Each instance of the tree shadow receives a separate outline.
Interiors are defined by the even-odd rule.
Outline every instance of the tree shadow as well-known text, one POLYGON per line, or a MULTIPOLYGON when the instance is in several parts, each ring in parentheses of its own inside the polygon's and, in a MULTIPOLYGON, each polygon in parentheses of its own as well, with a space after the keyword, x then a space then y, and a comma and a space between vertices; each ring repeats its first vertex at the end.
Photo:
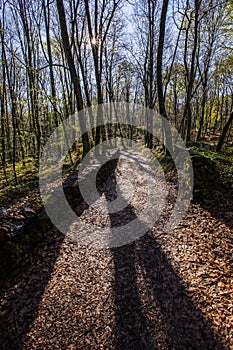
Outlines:
MULTIPOLYGON (((38 314, 38 309, 42 301, 43 295, 49 283, 56 262, 61 252, 62 245, 64 240, 64 234, 55 228, 51 228, 44 236, 38 245, 24 255, 13 272, 8 276, 0 280, 0 299, 4 301, 0 306, 0 349, 5 350, 16 350, 24 348, 24 342, 31 327, 38 314)), ((72 180, 70 185, 65 182, 63 186, 67 199, 72 207, 77 207, 77 215, 80 215, 89 207, 84 201, 78 188, 72 188, 72 180), (69 194, 73 191, 72 196, 69 194)))
MULTIPOLYGON (((0 280, 0 299, 2 302, 0 305, 0 349, 5 350, 19 350, 24 348, 24 343, 36 317, 45 291, 49 283, 56 262, 61 252, 62 245, 64 240, 64 234, 55 228, 47 232, 39 244, 31 251, 26 253, 10 276, 0 280)), ((69 203, 78 216, 81 216, 84 211, 88 209, 88 205, 83 199, 79 190, 75 183, 77 179, 77 174, 74 178, 70 177, 63 185, 63 188, 69 203)))
MULTIPOLYGON (((111 249, 114 265, 114 282, 112 287, 115 300, 115 319, 116 317, 114 334, 115 340, 115 349, 153 349, 153 344, 150 338, 150 334, 147 330, 148 327, 146 318, 143 312, 143 305, 139 293, 137 282, 137 277, 135 255, 135 243, 119 248, 111 249)), ((101 169, 100 175, 102 179, 108 182, 107 186, 99 190, 100 195, 104 194, 107 202, 110 202, 123 194, 115 192, 117 184, 115 175, 118 159, 114 159, 106 164, 101 169), (106 171, 107 166, 109 177, 104 179, 104 175, 106 171), (109 192, 109 188, 112 190, 109 192)), ((125 209, 113 214, 109 214, 110 218, 111 227, 115 227, 126 224, 137 218, 134 207, 132 205, 128 204, 125 209)))
MULTIPOLYGON (((116 350, 161 349, 224 349, 219 336, 212 330, 211 325, 188 294, 180 278, 153 235, 149 231, 144 237, 128 245, 111 249, 113 257, 115 271, 113 287, 115 302, 115 324, 114 333, 116 350)), ((113 214, 109 214, 112 227, 123 225, 137 217, 134 207, 129 204, 124 210, 113 214)), ((113 160, 112 165, 112 172, 108 180, 112 182, 112 186, 107 186, 102 192, 105 196, 107 201, 111 201, 122 194, 116 191, 116 183, 115 170, 117 166, 117 160, 113 160), (115 188, 115 192, 108 193, 108 188, 115 188)))
POLYGON ((46 235, 43 239, 31 252, 26 255, 8 279, 0 282, 1 291, 0 296, 4 302, 1 306, 0 311, 0 349, 7 350, 18 350, 23 349, 23 343, 32 324, 37 315, 38 309, 41 303, 44 292, 49 282, 54 265, 60 253, 61 247, 64 237, 58 230, 52 229, 46 235))
MULTIPOLYGON (((111 249, 114 263, 114 281, 112 286, 115 302, 114 346, 116 350, 161 349, 224 349, 218 336, 211 330, 211 326, 186 292, 181 280, 152 234, 148 233, 142 239, 125 246, 111 249)), ((42 298, 51 277, 55 263, 61 251, 64 235, 53 229, 46 236, 40 244, 33 250, 12 275, 9 280, 1 283, 2 290, 1 295, 5 295, 4 302, 1 306, 0 317, 0 348, 4 350, 14 350, 23 349, 23 343, 37 315, 42 298)), ((118 160, 114 159, 101 168, 99 174, 99 190, 109 202, 117 197, 115 172, 118 160), (108 192, 108 186, 101 190, 101 185, 106 179, 106 175, 115 191, 108 192)), ((128 204, 126 210, 110 215, 111 226, 123 225, 137 217, 135 209, 132 205, 128 204)), ((84 203, 79 208, 79 216, 88 206, 84 203)))

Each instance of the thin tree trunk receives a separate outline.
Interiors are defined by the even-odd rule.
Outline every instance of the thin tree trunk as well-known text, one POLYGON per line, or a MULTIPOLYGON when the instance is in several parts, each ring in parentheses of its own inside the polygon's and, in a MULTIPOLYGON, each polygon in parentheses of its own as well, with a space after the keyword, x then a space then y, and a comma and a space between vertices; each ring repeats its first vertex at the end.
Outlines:
POLYGON ((58 117, 59 115, 57 107, 57 99, 55 82, 53 68, 53 62, 51 45, 50 38, 50 18, 49 1, 47 1, 47 5, 45 4, 45 0, 43 0, 42 4, 44 15, 44 19, 46 31, 47 50, 48 54, 49 65, 50 81, 52 98, 52 102, 54 114, 54 118, 55 126, 57 127, 59 123, 58 122, 58 117))
MULTIPOLYGON (((70 45, 67 27, 64 7, 63 0, 57 0, 57 6, 59 17, 61 32, 63 45, 66 58, 69 68, 74 89, 76 100, 77 107, 78 111, 83 110, 83 101, 80 84, 79 77, 76 70, 72 53, 70 45)), ((83 157, 89 152, 90 148, 88 133, 86 131, 86 123, 84 117, 79 115, 79 119, 82 136, 83 148, 83 157)))
POLYGON ((189 142, 191 137, 192 120, 192 116, 191 103, 193 89, 195 78, 195 63, 197 50, 198 38, 198 28, 199 14, 200 0, 195 0, 195 10, 194 35, 193 48, 191 58, 191 64, 189 77, 187 93, 185 106, 184 111, 184 120, 186 123, 186 142, 189 142))
POLYGON ((216 149, 216 151, 220 152, 222 149, 222 147, 224 143, 226 136, 231 124, 233 121, 233 111, 232 111, 230 116, 227 122, 224 127, 221 135, 218 142, 216 149))
MULTIPOLYGON (((4 171, 5 173, 6 165, 6 154, 5 135, 5 105, 6 85, 6 80, 5 65, 3 52, 4 48, 3 49, 4 44, 3 39, 4 41, 4 36, 2 33, 1 37, 2 57, 1 56, 2 64, 2 86, 0 83, 0 91, 1 111, 1 116, 0 114, 1 122, 1 138, 2 158, 2 163, 4 171)), ((3 32, 2 26, 1 23, 1 18, 0 20, 0 31, 3 32)))
POLYGON ((2 56, 6 71, 6 75, 9 87, 11 102, 11 115, 12 119, 13 135, 13 143, 12 158, 12 162, 13 172, 15 184, 17 184, 16 165, 16 125, 15 121, 16 117, 16 101, 13 90, 12 83, 12 79, 11 79, 8 65, 7 60, 4 42, 4 32, 2 29, 2 24, 0 20, 0 33, 2 45, 2 56))
MULTIPOLYGON (((164 95, 163 90, 162 70, 163 68, 163 57, 164 41, 165 35, 166 19, 168 7, 169 0, 163 0, 162 13, 161 12, 160 27, 159 40, 157 56, 157 87, 158 93, 159 111, 162 116, 163 117, 168 120, 167 112, 166 112, 164 95)), ((166 128, 164 137, 165 137, 164 143, 165 142, 166 151, 172 149, 171 136, 171 132, 166 128)))

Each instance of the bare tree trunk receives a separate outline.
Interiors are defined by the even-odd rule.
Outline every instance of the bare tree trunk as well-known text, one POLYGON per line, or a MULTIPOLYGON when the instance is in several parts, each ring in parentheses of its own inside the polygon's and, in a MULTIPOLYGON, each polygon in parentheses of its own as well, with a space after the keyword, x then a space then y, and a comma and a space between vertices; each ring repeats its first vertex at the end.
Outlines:
POLYGON ((232 111, 230 116, 227 122, 224 127, 221 135, 218 142, 216 149, 216 151, 220 152, 222 149, 222 147, 224 143, 226 136, 231 124, 233 121, 233 111, 232 111))
POLYGON ((33 60, 33 53, 35 55, 35 51, 36 49, 35 44, 32 39, 32 33, 30 30, 28 15, 26 6, 25 1, 19 0, 19 8, 20 16, 22 21, 23 29, 26 45, 27 53, 26 60, 29 89, 30 105, 32 117, 33 128, 35 133, 37 144, 37 156, 38 158, 40 153, 41 139, 41 132, 39 120, 38 101, 38 87, 36 78, 35 56, 33 60))
POLYGON ((193 48, 191 58, 191 63, 190 70, 188 78, 188 84, 186 100, 183 118, 186 123, 185 138, 186 142, 190 142, 192 123, 192 119, 191 102, 195 77, 195 68, 196 56, 198 44, 198 30, 199 14, 200 0, 195 0, 195 12, 194 17, 195 15, 194 24, 194 33, 193 48))
POLYGON ((108 33, 112 24, 116 10, 121 1, 119 0, 113 1, 113 6, 110 11, 107 6, 109 2, 105 1, 100 2, 97 0, 93 1, 94 5, 94 9, 93 22, 92 20, 90 10, 90 1, 84 0, 88 29, 90 44, 91 42, 93 60, 94 66, 97 91, 98 110, 97 115, 97 124, 100 124, 96 129, 96 144, 100 143, 101 135, 102 137, 102 141, 106 141, 106 129, 104 124, 103 126, 102 111, 103 98, 102 79, 103 67, 104 51, 104 47, 106 43, 108 33))
POLYGON ((2 63, 2 86, 0 83, 0 100, 1 116, 0 114, 1 122, 1 152, 2 164, 4 172, 4 174, 6 182, 8 182, 7 178, 6 169, 6 155, 5 134, 5 104, 6 86, 5 81, 6 83, 6 77, 5 66, 3 50, 4 50, 4 37, 3 30, 1 22, 1 18, 0 20, 0 24, 1 40, 1 45, 2 53, 1 57, 2 63))
POLYGON ((50 79, 52 102, 54 114, 54 118, 55 126, 57 127, 59 123, 58 120, 59 112, 58 114, 57 103, 57 98, 55 82, 53 68, 53 62, 51 45, 50 38, 50 18, 49 1, 47 0, 47 4, 46 5, 45 0, 43 0, 42 4, 44 15, 44 20, 46 32, 47 51, 48 55, 49 67, 50 79))
MULTIPOLYGON (((74 89, 76 100, 77 107, 78 111, 83 110, 83 101, 79 77, 76 70, 72 53, 70 45, 67 27, 64 7, 63 0, 57 0, 57 6, 59 17, 61 32, 63 45, 66 58, 69 68, 74 89)), ((83 157, 87 154, 90 149, 89 139, 88 134, 85 130, 86 128, 86 123, 84 117, 79 115, 79 119, 82 136, 83 148, 83 157)))
POLYGON ((11 79, 8 65, 6 59, 5 47, 3 45, 3 56, 5 64, 6 70, 6 74, 9 87, 10 96, 11 102, 11 113, 13 132, 13 140, 12 159, 12 163, 14 179, 15 183, 17 184, 16 164, 16 121, 17 115, 16 117, 17 111, 16 104, 16 100, 13 89, 12 84, 12 79, 11 79))
MULTIPOLYGON (((166 112, 164 95, 163 90, 162 70, 163 68, 163 55, 164 43, 165 33, 166 21, 168 6, 169 0, 163 0, 162 12, 161 14, 160 25, 159 40, 157 56, 157 87, 158 93, 159 111, 162 116, 163 117, 168 120, 167 112, 166 112)), ((171 131, 166 129, 164 137, 165 137, 165 145, 167 150, 172 149, 171 138, 171 131)))
MULTIPOLYGON (((147 104, 150 109, 154 109, 155 101, 154 96, 155 92, 154 83, 154 57, 155 47, 154 49, 155 43, 154 44, 155 36, 155 14, 156 2, 149 0, 147 0, 148 12, 148 21, 149 21, 148 25, 149 27, 147 48, 148 52, 148 80, 150 80, 146 82, 146 86, 148 85, 147 90, 148 96, 146 96, 147 102, 147 104)), ((146 141, 147 145, 151 150, 153 146, 153 137, 151 132, 147 132, 146 135, 146 141)), ((153 127, 152 123, 152 119, 148 120, 147 121, 147 126, 150 131, 153 127)))

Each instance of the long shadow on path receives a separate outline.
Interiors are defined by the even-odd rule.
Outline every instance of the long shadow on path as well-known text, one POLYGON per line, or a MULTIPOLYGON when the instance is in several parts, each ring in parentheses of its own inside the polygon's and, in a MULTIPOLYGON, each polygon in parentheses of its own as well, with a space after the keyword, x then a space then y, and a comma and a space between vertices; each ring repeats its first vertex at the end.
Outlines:
MULTIPOLYGON (((114 262, 114 281, 112 286, 115 302, 114 348, 118 350, 161 349, 224 349, 218 336, 213 333, 210 325, 186 292, 181 280, 156 240, 151 234, 147 234, 138 241, 126 246, 111 249, 114 262)), ((56 230, 52 230, 27 259, 20 266, 7 283, 3 290, 6 294, 0 313, 0 349, 9 350, 23 349, 23 342, 36 317, 43 294, 49 282, 56 261, 60 253, 64 236, 56 230)), ((137 217, 134 206, 129 205, 122 212, 110 215, 111 225, 115 226, 126 223, 137 217)), ((117 196, 115 170, 117 162, 113 161, 110 177, 114 191, 109 195, 107 188, 103 193, 108 201, 117 196)))
MULTIPOLYGON (((187 294, 181 280, 153 235, 148 233, 142 239, 125 246, 111 249, 114 261, 115 271, 113 289, 115 300, 115 350, 162 349, 198 349, 224 349, 220 339, 211 329, 211 325, 192 300, 187 294)), ((123 225, 137 217, 133 206, 129 205, 123 211, 110 215, 111 226, 123 225)), ((112 184, 109 188, 115 188, 115 193, 106 191, 103 192, 107 200, 110 201, 116 198, 116 179, 114 171, 118 163, 113 161, 111 178, 112 184)))

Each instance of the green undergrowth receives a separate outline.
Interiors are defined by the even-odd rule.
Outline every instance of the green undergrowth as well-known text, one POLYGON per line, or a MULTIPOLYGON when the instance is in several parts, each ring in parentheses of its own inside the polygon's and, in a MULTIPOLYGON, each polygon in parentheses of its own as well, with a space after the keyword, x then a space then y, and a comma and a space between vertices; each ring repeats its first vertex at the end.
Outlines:
MULTIPOLYGON (((194 143, 196 142, 190 144, 188 149, 192 160, 194 173, 194 190, 201 192, 202 196, 208 195, 212 188, 219 187, 221 184, 227 188, 232 188, 233 176, 233 148, 225 147, 223 152, 216 152, 214 146, 204 143, 194 143)), ((23 162, 16 163, 17 183, 15 183, 11 164, 7 166, 7 182, 5 178, 3 170, 4 169, 0 168, 0 207, 6 207, 15 203, 21 198, 28 196, 32 190, 38 187, 38 165, 36 165, 35 158, 29 157, 23 162)), ((63 167, 63 175, 68 176, 74 169, 74 165, 81 164, 81 149, 80 147, 76 150, 72 151, 71 155, 73 163, 72 167, 69 154, 66 158, 63 167)), ((153 150, 153 153, 161 165, 165 174, 175 169, 175 165, 171 156, 165 154, 165 152, 153 150)), ((32 205, 35 208, 40 205, 37 198, 30 198, 32 205)))
POLYGON ((194 176, 194 202, 200 202, 207 208, 215 206, 223 197, 223 193, 229 192, 228 193, 232 192, 233 186, 233 157, 232 150, 228 149, 224 150, 224 152, 216 152, 213 147, 205 144, 201 145, 195 144, 189 148, 189 152, 192 160, 194 176))
MULTIPOLYGON (((216 152, 214 148, 208 144, 204 144, 192 143, 188 149, 193 165, 194 170, 199 170, 204 169, 209 173, 213 172, 217 172, 218 175, 220 175, 222 180, 228 181, 232 181, 233 175, 233 148, 224 150, 224 152, 216 152), (210 166, 210 168, 207 167, 210 166)), ((167 155, 163 152, 154 152, 158 160, 162 166, 165 172, 174 169, 175 164, 171 156, 167 155)))
POLYGON ((29 157, 24 162, 20 162, 16 163, 17 182, 15 182, 12 166, 10 164, 6 166, 7 179, 5 178, 3 168, 0 168, 0 207, 5 207, 17 202, 19 198, 26 197, 34 188, 38 186, 38 166, 33 158, 29 157))
MULTIPOLYGON (((29 157, 22 161, 16 163, 16 168, 17 182, 15 182, 12 164, 7 164, 6 169, 7 179, 5 176, 4 171, 2 165, 0 168, 0 207, 8 207, 15 203, 19 200, 31 194, 32 190, 38 188, 39 182, 39 169, 38 162, 36 162, 34 158, 29 157)), ((65 159, 63 167, 63 175, 67 176, 74 171, 74 164, 80 164, 81 162, 82 149, 78 148, 77 150, 73 150, 71 154, 73 165, 72 165, 69 154, 65 159)), ((40 206, 38 199, 31 197, 30 199, 33 208, 37 209, 36 208, 40 206)))
POLYGON ((216 168, 223 181, 232 181, 233 177, 233 147, 225 148, 223 152, 216 152, 214 147, 207 144, 199 144, 195 143, 189 148, 189 152, 190 154, 192 159, 196 157, 202 158, 202 159, 215 165, 216 168))
MULTIPOLYGON (((233 149, 231 148, 224 149, 224 152, 216 152, 214 147, 207 144, 193 143, 189 145, 188 149, 192 162, 194 180, 193 201, 203 203, 207 206, 211 206, 221 199, 222 191, 229 191, 233 189, 233 149)), ((175 170, 175 164, 171 156, 167 155, 163 152, 154 152, 165 173, 168 173, 175 170)))

